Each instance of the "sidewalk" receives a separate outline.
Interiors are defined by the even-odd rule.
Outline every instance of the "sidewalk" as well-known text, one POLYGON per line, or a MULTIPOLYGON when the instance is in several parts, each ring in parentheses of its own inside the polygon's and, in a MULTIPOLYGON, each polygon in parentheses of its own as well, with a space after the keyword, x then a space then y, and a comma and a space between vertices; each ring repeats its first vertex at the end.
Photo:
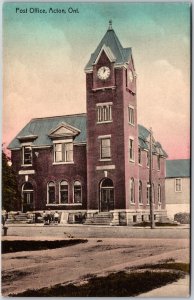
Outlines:
MULTIPOLYGON (((5 224, 5 226, 10 227, 48 227, 46 228, 53 227, 82 227, 86 228, 90 227, 95 228, 95 227, 106 228, 113 228, 115 227, 133 229, 146 229, 150 230, 150 228, 149 226, 145 227, 131 226, 124 226, 102 225, 93 225, 77 224, 68 224, 70 223, 64 224, 55 224, 45 225, 42 223, 24 224, 13 224, 9 223, 11 224, 5 224)), ((189 224, 183 224, 185 225, 171 226, 158 226, 151 230, 166 229, 190 229, 190 228, 189 224)))
POLYGON ((173 297, 184 298, 189 297, 189 278, 188 274, 185 278, 181 279, 178 280, 178 281, 167 285, 142 294, 141 294, 136 297, 142 298, 147 297, 152 297, 157 298, 162 297, 173 297))

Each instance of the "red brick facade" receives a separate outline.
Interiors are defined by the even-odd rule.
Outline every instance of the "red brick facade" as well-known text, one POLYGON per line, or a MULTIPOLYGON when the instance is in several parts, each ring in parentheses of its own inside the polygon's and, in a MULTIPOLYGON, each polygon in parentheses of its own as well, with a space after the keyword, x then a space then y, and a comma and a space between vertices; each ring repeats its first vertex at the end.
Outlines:
MULTIPOLYGON (((33 206, 31 210, 55 209, 74 213, 78 212, 87 213, 87 218, 91 220, 97 212, 112 212, 112 218, 111 225, 128 224, 149 219, 150 212, 149 199, 149 166, 147 156, 149 152, 149 131, 137 123, 136 75, 130 47, 123 49, 112 28, 110 28, 93 54, 85 69, 86 74, 87 114, 38 119, 33 119, 10 145, 12 152, 12 162, 18 176, 18 183, 23 197, 23 188, 28 181, 34 189, 28 193, 33 193, 33 206), (22 149, 27 142, 31 141, 30 145, 32 152, 32 165, 22 166, 22 149), (65 189, 66 196, 68 190, 68 201, 61 203, 60 198, 61 184, 64 180, 67 185, 65 189), (81 196, 81 202, 75 202, 75 182, 79 183, 78 189, 81 196), (52 203, 48 203, 49 196, 48 183, 52 183, 52 203), (55 163, 55 155, 66 157, 61 163, 55 163), (73 160, 69 159, 73 152, 73 160), (62 148, 67 150, 62 154, 62 148), (141 152, 141 161, 138 160, 141 152), (71 152, 70 142, 73 146, 71 152), (67 149, 65 143, 69 143, 67 149), (59 143, 64 144, 55 146, 59 143), (83 125, 86 119, 87 123, 83 125)), ((159 143, 153 142, 154 149, 153 153, 152 192, 154 202, 155 218, 160 219, 165 213, 165 153, 159 143)))

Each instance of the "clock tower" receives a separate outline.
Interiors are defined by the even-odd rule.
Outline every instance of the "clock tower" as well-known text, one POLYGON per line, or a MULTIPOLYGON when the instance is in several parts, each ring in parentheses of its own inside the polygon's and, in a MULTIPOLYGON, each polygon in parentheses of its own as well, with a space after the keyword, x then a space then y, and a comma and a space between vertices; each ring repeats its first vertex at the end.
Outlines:
MULTIPOLYGON (((86 76, 87 102, 87 187, 88 193, 87 197, 88 201, 88 214, 92 214, 102 212, 109 212, 113 214, 115 222, 119 214, 117 213, 125 212, 131 208, 129 192, 129 187, 130 177, 136 181, 138 177, 138 165, 137 161, 138 147, 137 113, 136 94, 136 76, 131 48, 123 48, 116 34, 112 27, 112 23, 110 20, 108 29, 95 51, 91 55, 90 59, 85 68, 86 76)), ((133 209, 137 209, 136 204, 133 204, 133 209)))

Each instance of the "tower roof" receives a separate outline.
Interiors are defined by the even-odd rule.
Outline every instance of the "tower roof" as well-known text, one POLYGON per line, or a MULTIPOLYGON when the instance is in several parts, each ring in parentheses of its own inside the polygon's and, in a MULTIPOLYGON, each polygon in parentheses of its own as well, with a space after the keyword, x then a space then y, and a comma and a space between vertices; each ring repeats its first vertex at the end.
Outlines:
POLYGON ((130 61, 131 55, 131 48, 123 48, 115 32, 112 28, 112 23, 110 20, 109 25, 109 27, 107 31, 99 44, 94 52, 93 54, 92 52, 90 59, 85 68, 85 71, 92 69, 93 64, 95 64, 95 62, 102 48, 105 47, 109 48, 113 54, 115 58, 115 64, 124 64, 130 61))

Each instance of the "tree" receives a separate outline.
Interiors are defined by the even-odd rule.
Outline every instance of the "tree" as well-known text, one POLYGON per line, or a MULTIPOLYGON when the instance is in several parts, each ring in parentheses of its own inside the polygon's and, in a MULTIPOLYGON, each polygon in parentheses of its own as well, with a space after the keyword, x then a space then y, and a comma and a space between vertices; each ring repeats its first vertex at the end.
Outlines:
POLYGON ((18 190, 18 188, 16 176, 12 166, 10 163, 10 158, 6 155, 4 151, 2 149, 2 208, 8 211, 14 210, 18 210, 18 209, 20 205, 20 194, 18 190))

